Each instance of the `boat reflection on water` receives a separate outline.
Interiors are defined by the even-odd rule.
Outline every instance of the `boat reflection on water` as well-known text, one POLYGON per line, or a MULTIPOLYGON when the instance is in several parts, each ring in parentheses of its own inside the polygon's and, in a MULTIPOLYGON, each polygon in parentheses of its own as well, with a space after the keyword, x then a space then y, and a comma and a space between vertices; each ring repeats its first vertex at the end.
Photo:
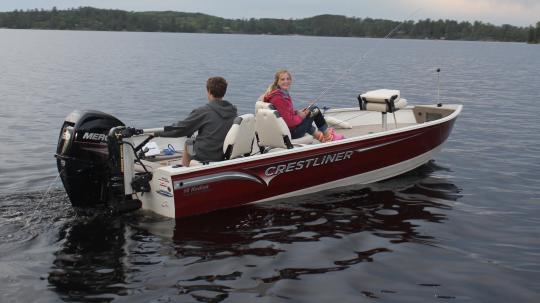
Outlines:
POLYGON ((175 220, 141 212, 117 218, 95 218, 78 222, 66 232, 64 248, 58 253, 48 280, 62 294, 73 299, 81 296, 103 298, 129 294, 129 290, 144 288, 144 284, 125 282, 139 280, 136 275, 144 275, 146 280, 161 279, 148 277, 159 265, 161 275, 168 271, 176 280, 167 282, 169 289, 174 283, 175 294, 188 295, 197 300, 217 302, 228 297, 231 292, 259 292, 263 288, 283 279, 298 279, 304 275, 314 275, 345 270, 361 262, 371 262, 378 253, 392 253, 395 244, 410 242, 425 245, 437 245, 437 239, 418 227, 427 222, 440 223, 446 219, 445 212, 452 210, 452 204, 461 197, 459 188, 444 177, 446 168, 431 162, 407 174, 362 188, 345 188, 297 198, 245 206, 216 212, 200 216, 175 220), (352 247, 348 258, 327 260, 335 254, 321 252, 334 249, 326 241, 357 237, 365 237, 365 250, 352 247), (280 254, 297 255, 314 246, 320 248, 320 264, 280 264, 273 259, 280 254), (237 269, 226 273, 220 272, 215 267, 224 265, 237 269), (162 268, 164 260, 180 265, 162 268), (258 281, 257 290, 251 289, 254 280, 258 281), (126 279, 126 272, 130 272, 130 278, 126 279), (203 263, 214 261, 206 267, 203 263))
POLYGON ((124 286, 126 268, 122 262, 126 254, 123 247, 126 241, 125 232, 125 223, 121 217, 94 216, 92 217, 81 217, 66 224, 60 231, 60 241, 65 241, 62 249, 55 253, 56 258, 53 263, 52 270, 49 274, 48 280, 60 297, 68 301, 93 298, 100 302, 112 299, 111 294, 121 295, 126 293, 124 286))
MULTIPOLYGON (((428 235, 424 235, 415 229, 415 221, 443 222, 445 215, 436 209, 447 210, 451 208, 451 204, 442 202, 456 201, 460 196, 458 188, 444 179, 429 177, 433 171, 445 169, 432 163, 404 175, 360 189, 344 189, 266 204, 255 205, 217 212, 200 217, 195 217, 181 220, 162 222, 157 224, 175 224, 174 228, 166 229, 161 226, 160 230, 174 230, 172 237, 183 256, 205 256, 205 259, 223 258, 223 251, 232 251, 235 255, 250 254, 269 255, 275 253, 270 250, 245 250, 246 245, 261 240, 283 243, 310 241, 318 241, 321 237, 340 238, 344 235, 368 231, 378 236, 391 239, 392 243, 407 242, 419 242, 429 244, 435 243, 435 239, 428 235), (190 247, 201 247, 196 249, 190 247)), ((148 225, 150 232, 153 226, 148 225)))

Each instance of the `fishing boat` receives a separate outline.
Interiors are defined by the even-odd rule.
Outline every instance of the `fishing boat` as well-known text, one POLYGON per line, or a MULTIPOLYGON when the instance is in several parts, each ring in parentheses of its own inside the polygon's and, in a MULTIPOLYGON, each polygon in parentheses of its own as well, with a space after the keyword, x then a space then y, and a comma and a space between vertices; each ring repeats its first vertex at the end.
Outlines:
POLYGON ((254 112, 239 116, 229 131, 223 145, 224 160, 216 162, 192 162, 188 168, 181 165, 183 147, 187 138, 166 138, 152 136, 158 129, 139 129, 125 126, 119 119, 99 111, 74 111, 67 116, 60 131, 56 155, 57 166, 65 189, 73 206, 79 208, 91 208, 102 204, 114 211, 143 209, 171 218, 178 218, 206 213, 220 209, 302 195, 355 184, 367 184, 394 177, 414 169, 433 159, 451 133, 454 124, 462 109, 462 104, 409 105, 398 90, 380 89, 363 93, 349 107, 324 110, 324 115, 328 123, 339 133, 344 135, 346 139, 329 142, 319 142, 308 135, 299 139, 292 139, 284 120, 270 104, 258 101, 254 112))

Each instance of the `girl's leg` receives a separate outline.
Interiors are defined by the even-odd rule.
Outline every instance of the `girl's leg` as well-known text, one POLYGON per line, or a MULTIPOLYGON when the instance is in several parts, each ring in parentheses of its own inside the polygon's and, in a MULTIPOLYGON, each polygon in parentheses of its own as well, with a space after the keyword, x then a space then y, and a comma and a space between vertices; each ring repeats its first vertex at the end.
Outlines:
POLYGON ((313 124, 313 118, 309 117, 306 117, 299 125, 294 128, 290 130, 292 139, 295 139, 303 137, 306 133, 313 134, 315 131, 315 129, 312 124, 313 124))
POLYGON ((316 106, 316 110, 312 113, 314 113, 314 120, 317 127, 322 134, 322 136, 318 134, 313 136, 317 139, 322 142, 334 141, 344 139, 344 136, 335 133, 333 128, 329 128, 323 115, 320 110, 316 106))
POLYGON ((327 122, 325 120, 323 115, 318 107, 314 107, 314 108, 312 111, 313 120, 314 120, 317 127, 321 132, 326 133, 326 132, 328 128, 327 122))

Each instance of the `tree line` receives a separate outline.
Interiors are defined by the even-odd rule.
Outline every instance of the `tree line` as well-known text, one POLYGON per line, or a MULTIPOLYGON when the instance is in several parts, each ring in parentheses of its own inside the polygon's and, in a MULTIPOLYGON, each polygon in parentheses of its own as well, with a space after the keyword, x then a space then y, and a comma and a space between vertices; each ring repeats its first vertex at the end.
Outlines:
POLYGON ((536 22, 536 27, 530 26, 529 29, 528 38, 527 42, 530 43, 536 43, 536 44, 540 43, 540 22, 536 22))
POLYGON ((403 22, 380 19, 348 17, 337 15, 322 15, 301 19, 274 19, 268 18, 254 19, 227 19, 199 13, 189 13, 168 11, 156 12, 135 12, 87 7, 83 7, 61 10, 54 7, 50 10, 16 10, 12 12, 0 12, 0 28, 78 30, 167 32, 265 34, 278 35, 294 35, 385 38, 393 30, 391 38, 466 40, 501 41, 538 43, 540 39, 540 21, 533 27, 519 27, 506 24, 498 26, 478 21, 472 22, 459 22, 452 20, 433 20, 429 19, 403 22))

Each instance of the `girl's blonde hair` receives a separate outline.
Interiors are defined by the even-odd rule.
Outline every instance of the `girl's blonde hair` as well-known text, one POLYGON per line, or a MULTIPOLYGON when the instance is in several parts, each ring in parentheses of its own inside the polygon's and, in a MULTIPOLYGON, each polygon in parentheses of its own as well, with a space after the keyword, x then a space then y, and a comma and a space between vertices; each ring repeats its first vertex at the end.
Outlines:
POLYGON ((274 90, 279 88, 278 83, 280 77, 282 73, 287 73, 290 79, 292 80, 292 77, 289 71, 285 69, 281 69, 276 72, 274 76, 274 80, 272 84, 269 85, 265 93, 265 95, 269 93, 274 90))

